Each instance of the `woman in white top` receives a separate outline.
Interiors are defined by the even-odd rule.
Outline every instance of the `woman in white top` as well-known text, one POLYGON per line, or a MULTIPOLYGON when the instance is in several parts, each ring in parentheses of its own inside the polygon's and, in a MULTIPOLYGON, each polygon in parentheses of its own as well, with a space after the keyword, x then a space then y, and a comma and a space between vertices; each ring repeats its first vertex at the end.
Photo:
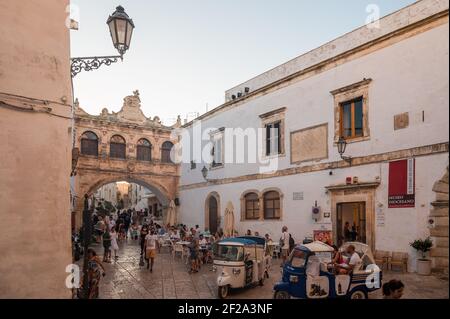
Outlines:
POLYGON ((114 252, 114 259, 117 260, 118 258, 117 251, 118 253, 119 248, 117 240, 118 239, 118 235, 115 227, 112 227, 110 232, 111 242, 111 248, 114 252))

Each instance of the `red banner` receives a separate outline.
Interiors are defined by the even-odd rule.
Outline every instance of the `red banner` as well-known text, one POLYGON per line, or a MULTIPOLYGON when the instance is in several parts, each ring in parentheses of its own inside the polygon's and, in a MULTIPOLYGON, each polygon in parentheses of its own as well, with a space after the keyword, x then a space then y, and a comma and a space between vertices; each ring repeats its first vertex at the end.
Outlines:
POLYGON ((388 198, 388 208, 398 208, 415 207, 415 159, 409 159, 391 162, 389 164, 389 175, 388 198))

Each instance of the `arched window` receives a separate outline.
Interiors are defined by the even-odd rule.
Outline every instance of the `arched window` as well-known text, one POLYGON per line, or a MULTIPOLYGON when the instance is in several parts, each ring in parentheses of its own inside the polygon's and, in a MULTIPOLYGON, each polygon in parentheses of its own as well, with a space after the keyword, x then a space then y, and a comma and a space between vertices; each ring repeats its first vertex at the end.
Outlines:
POLYGON ((161 162, 168 163, 173 163, 170 157, 170 155, 173 145, 174 144, 168 141, 167 141, 162 144, 161 153, 161 162))
POLYGON ((279 219, 280 217, 280 196, 278 192, 274 191, 269 191, 264 194, 264 219, 279 219))
POLYGON ((125 159, 126 157, 126 143, 124 138, 118 135, 113 135, 110 141, 110 157, 113 158, 118 158, 125 159))
POLYGON ((81 138, 81 154, 87 155, 98 156, 98 138, 96 134, 90 131, 84 132, 81 138))
POLYGON ((245 219, 259 219, 259 199, 257 194, 255 193, 249 193, 244 196, 245 204, 245 219))
POLYGON ((143 138, 139 140, 137 144, 137 160, 146 161, 151 161, 151 143, 146 139, 143 138))

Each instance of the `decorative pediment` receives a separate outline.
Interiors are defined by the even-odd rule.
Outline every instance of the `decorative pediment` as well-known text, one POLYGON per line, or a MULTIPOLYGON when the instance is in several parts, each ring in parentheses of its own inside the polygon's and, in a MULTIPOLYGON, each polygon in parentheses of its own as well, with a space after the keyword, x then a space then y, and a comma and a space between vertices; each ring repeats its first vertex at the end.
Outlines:
POLYGON ((127 96, 124 98, 124 102, 121 110, 117 114, 117 118, 124 121, 142 124, 146 124, 147 120, 141 109, 141 103, 138 90, 133 92, 133 95, 127 96))
MULTIPOLYGON (((111 114, 107 108, 103 108, 101 112, 98 116, 94 116, 89 114, 79 107, 78 99, 76 100, 74 105, 75 109, 75 114, 79 116, 93 118, 97 118, 103 120, 114 122, 132 123, 135 124, 160 128, 161 127, 165 127, 158 116, 154 116, 152 120, 151 116, 147 118, 144 114, 141 108, 141 102, 138 89, 132 93, 133 95, 126 96, 123 101, 123 105, 120 111, 118 112, 111 111, 111 114)), ((176 125, 181 123, 181 119, 179 119, 176 125)))

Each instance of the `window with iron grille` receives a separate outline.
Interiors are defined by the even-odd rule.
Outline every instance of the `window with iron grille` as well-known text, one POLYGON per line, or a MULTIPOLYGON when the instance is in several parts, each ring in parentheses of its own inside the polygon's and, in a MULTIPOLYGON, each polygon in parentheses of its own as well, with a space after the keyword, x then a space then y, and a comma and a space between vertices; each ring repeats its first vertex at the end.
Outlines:
POLYGON ((92 132, 88 131, 84 133, 83 134, 81 138, 81 154, 87 155, 98 156, 98 138, 96 134, 92 132))
POLYGON ((137 144, 137 160, 144 161, 151 161, 151 143, 146 139, 143 138, 139 140, 137 144))
POLYGON ((115 135, 111 138, 110 143, 110 157, 112 158, 116 158, 125 159, 126 157, 126 143, 124 138, 118 135, 115 135))

